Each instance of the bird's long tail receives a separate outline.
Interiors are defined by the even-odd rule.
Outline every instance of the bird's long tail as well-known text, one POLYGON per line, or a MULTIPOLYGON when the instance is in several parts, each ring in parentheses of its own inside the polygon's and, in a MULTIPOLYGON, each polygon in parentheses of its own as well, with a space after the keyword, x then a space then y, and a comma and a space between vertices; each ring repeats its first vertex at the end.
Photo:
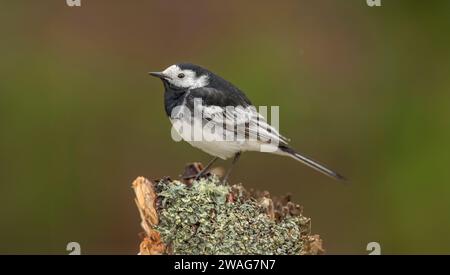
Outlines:
POLYGON ((280 145, 279 150, 285 154, 283 155, 287 155, 293 158, 314 169, 328 176, 337 180, 346 181, 346 178, 321 164, 307 157, 303 156, 298 153, 293 149, 289 147, 284 145, 280 145))

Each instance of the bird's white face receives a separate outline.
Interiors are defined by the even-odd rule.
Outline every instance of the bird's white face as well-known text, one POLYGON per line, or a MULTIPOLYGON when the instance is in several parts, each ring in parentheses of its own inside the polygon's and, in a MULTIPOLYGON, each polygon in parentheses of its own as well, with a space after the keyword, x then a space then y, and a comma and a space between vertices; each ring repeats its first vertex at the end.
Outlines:
POLYGON ((177 65, 173 65, 165 69, 162 73, 167 76, 168 76, 167 81, 173 85, 177 87, 192 89, 199 88, 203 87, 208 85, 209 81, 208 80, 208 76, 206 75, 197 76, 195 72, 187 69, 183 70, 177 65))

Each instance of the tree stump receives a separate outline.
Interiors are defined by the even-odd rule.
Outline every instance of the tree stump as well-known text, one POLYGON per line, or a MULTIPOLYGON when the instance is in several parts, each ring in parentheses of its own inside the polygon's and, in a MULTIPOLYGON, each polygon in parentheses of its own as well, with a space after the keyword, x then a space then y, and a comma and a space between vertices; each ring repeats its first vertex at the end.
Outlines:
POLYGON ((135 192, 135 201, 141 217, 141 226, 144 231, 140 248, 140 255, 175 254, 197 254, 222 255, 226 254, 239 255, 249 254, 268 255, 288 255, 323 254, 322 241, 318 235, 312 235, 310 231, 311 220, 302 215, 302 207, 292 202, 289 195, 282 197, 271 197, 268 191, 263 192, 245 189, 242 184, 227 186, 221 185, 218 177, 210 173, 198 181, 194 181, 195 175, 202 169, 202 165, 198 163, 187 165, 180 181, 175 181, 168 178, 152 181, 142 177, 137 178, 132 185, 135 192))

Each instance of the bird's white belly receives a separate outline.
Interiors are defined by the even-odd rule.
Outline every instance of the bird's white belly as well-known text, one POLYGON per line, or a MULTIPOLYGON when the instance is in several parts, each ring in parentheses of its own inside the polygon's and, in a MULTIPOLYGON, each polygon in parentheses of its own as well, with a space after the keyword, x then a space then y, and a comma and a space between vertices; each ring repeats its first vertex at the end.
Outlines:
POLYGON ((210 131, 203 128, 203 124, 198 121, 195 123, 191 122, 191 119, 176 118, 174 119, 170 119, 173 126, 172 129, 172 134, 173 138, 175 132, 179 137, 193 146, 211 155, 216 156, 222 159, 227 159, 234 156, 235 154, 239 152, 252 150, 254 146, 245 140, 228 139, 224 139, 223 133, 210 131))
POLYGON ((216 156, 224 160, 234 156, 236 153, 242 151, 239 144, 233 142, 221 141, 205 141, 201 142, 193 141, 188 141, 191 145, 211 155, 216 156))

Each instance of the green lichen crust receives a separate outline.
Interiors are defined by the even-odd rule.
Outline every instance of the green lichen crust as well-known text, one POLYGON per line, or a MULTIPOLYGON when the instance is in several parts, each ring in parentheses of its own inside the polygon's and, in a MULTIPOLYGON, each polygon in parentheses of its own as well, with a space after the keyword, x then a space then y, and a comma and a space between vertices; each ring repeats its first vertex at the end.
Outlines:
POLYGON ((309 219, 304 217, 300 214, 294 216, 289 214, 278 220, 271 218, 259 200, 245 196, 232 187, 221 185, 216 176, 212 176, 207 179, 193 182, 191 187, 178 181, 161 180, 155 184, 158 197, 157 206, 160 222, 154 229, 160 232, 163 241, 167 246, 167 254, 207 254, 211 255, 232 254, 236 255, 243 254, 277 255, 294 254, 304 254, 305 238, 309 233, 309 219))

